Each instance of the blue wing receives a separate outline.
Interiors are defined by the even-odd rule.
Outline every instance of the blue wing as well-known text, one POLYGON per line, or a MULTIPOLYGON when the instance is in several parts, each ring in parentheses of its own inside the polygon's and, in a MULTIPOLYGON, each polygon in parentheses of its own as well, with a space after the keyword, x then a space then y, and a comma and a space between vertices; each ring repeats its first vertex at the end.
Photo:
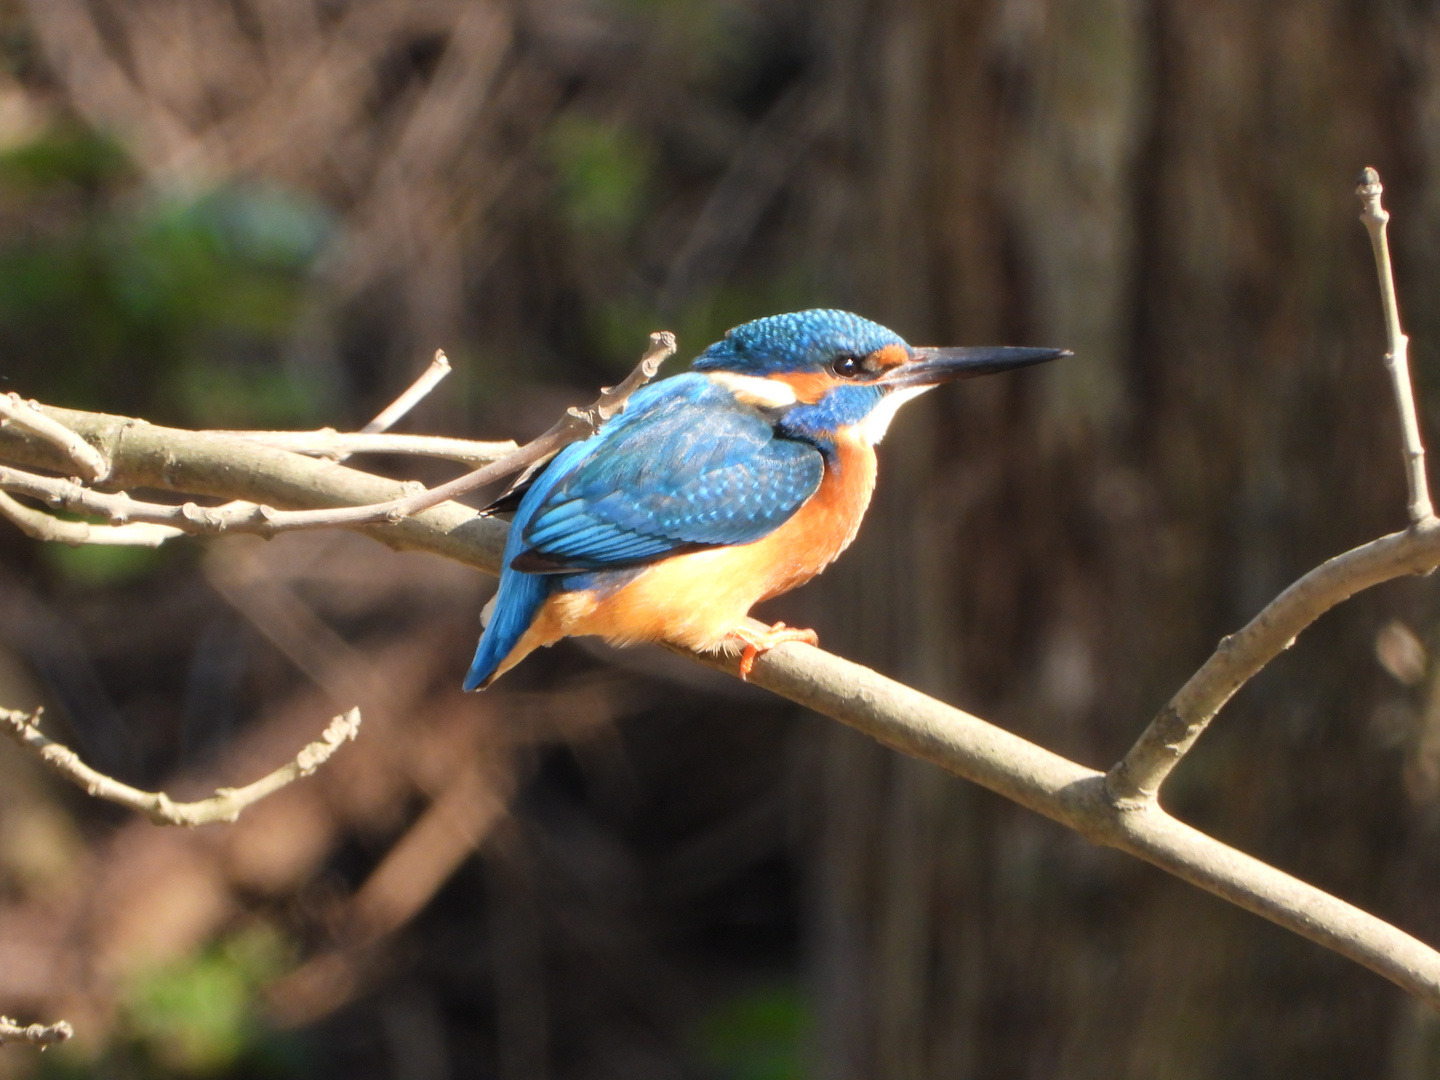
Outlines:
POLYGON ((703 546, 750 543, 768 534, 789 518, 817 490, 823 475, 823 457, 811 444, 776 437, 770 424, 701 374, 684 374, 650 385, 634 395, 626 411, 587 441, 566 447, 538 476, 517 509, 503 558, 500 588, 464 686, 467 691, 484 685, 525 632, 551 591, 588 572, 621 569, 703 546))
POLYGON ((770 423, 702 375, 682 375, 656 385, 648 400, 637 399, 629 410, 591 442, 598 445, 555 480, 522 526, 523 548, 510 565, 529 573, 562 573, 623 567, 706 546, 744 544, 762 538, 783 523, 817 490, 823 475, 823 457, 811 443, 777 437, 770 423))
POLYGON ((536 478, 521 500, 511 527, 501 564, 500 584, 470 668, 463 683, 463 690, 468 692, 487 685, 500 664, 523 635, 559 579, 522 573, 511 569, 511 563, 523 550, 523 523, 533 515, 536 505, 560 476, 587 453, 588 440, 565 447, 536 478))

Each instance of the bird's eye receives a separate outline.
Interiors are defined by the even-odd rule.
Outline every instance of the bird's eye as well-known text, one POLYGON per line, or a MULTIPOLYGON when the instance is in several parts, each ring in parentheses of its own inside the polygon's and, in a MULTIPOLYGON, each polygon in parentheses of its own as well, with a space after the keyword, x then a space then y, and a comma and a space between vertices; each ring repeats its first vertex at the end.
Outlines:
POLYGON ((861 366, 858 360, 851 356, 841 356, 834 361, 832 366, 834 373, 843 378, 852 379, 858 377, 862 372, 861 366))

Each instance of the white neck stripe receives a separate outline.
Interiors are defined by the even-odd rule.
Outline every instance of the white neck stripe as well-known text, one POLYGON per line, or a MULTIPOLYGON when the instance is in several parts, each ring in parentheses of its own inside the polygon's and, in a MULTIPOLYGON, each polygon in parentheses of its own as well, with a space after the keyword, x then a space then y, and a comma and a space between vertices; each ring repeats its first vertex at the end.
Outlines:
POLYGON ((888 392, 863 420, 855 425, 855 430, 861 439, 873 446, 881 442, 900 407, 909 401, 935 387, 931 386, 906 387, 888 392))

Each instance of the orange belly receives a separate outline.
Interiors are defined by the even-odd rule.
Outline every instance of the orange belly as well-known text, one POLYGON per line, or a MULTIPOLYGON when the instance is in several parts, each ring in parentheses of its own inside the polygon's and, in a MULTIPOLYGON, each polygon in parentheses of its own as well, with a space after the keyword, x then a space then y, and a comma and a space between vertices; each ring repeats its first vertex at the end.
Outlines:
POLYGON ((666 642, 701 651, 719 646, 756 603, 800 586, 822 571, 853 541, 873 492, 877 463, 871 446, 843 431, 837 440, 839 469, 828 467, 817 491, 789 520, 767 536, 749 544, 691 552, 657 562, 611 593, 559 592, 548 598, 529 629, 497 670, 498 676, 536 648, 568 636, 597 635, 618 646, 644 642, 666 642))

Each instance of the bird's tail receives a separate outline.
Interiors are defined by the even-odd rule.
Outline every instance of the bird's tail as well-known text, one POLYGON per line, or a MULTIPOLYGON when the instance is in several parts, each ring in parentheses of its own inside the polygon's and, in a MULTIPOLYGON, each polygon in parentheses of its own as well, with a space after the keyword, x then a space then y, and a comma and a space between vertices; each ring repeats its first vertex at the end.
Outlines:
POLYGON ((466 692, 487 687, 497 675, 499 668, 524 635, 551 591, 553 580, 552 576, 527 574, 512 571, 502 575, 499 590, 489 608, 490 616, 482 633, 474 659, 464 681, 463 688, 466 692))

